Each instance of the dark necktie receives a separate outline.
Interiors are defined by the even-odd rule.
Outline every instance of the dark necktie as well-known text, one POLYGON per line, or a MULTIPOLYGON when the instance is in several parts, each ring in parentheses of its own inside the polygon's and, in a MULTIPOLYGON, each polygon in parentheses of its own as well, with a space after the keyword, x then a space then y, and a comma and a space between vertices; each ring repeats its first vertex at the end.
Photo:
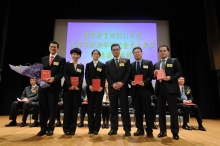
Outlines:
POLYGON ((118 59, 115 59, 116 68, 118 69, 119 65, 118 59))
POLYGON ((165 69, 165 60, 162 60, 162 64, 161 69, 165 69))
POLYGON ((137 66, 136 71, 137 74, 140 74, 140 62, 137 62, 137 66))

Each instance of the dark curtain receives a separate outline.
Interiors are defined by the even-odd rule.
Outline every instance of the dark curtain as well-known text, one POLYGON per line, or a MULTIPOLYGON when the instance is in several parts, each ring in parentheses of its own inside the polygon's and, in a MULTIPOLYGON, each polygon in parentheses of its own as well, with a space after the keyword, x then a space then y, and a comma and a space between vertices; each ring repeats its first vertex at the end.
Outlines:
MULTIPOLYGON (((219 118, 220 116, 217 76, 215 70, 211 70, 206 37, 206 26, 203 1, 199 0, 196 0, 189 3, 185 1, 164 1, 160 3, 156 1, 152 2, 136 2, 116 3, 118 4, 88 2, 88 3, 75 2, 69 3, 62 2, 61 4, 56 3, 45 5, 44 3, 35 5, 30 7, 23 6, 18 8, 17 6, 18 2, 13 1, 10 12, 7 43, 3 68, 3 72, 1 85, 0 114, 2 115, 9 114, 10 104, 14 101, 16 97, 20 95, 25 86, 29 85, 29 80, 16 73, 9 68, 8 64, 13 64, 15 65, 24 64, 28 62, 32 64, 40 61, 40 58, 48 54, 48 43, 53 39, 54 23, 56 18, 89 19, 119 19, 168 20, 170 29, 170 40, 171 56, 179 59, 183 69, 183 74, 186 79, 186 85, 190 86, 194 97, 194 101, 201 109, 203 118, 219 118)), ((220 6, 216 4, 216 8, 220 9, 220 6)))

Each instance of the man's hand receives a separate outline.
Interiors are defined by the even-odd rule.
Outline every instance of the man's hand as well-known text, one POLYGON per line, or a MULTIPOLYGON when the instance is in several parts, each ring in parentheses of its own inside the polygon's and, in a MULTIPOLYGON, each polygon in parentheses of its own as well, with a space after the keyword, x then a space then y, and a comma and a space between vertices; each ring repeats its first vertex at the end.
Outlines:
POLYGON ((164 79, 162 80, 166 81, 169 81, 171 78, 172 77, 168 76, 164 79))
POLYGON ((28 98, 24 98, 24 99, 21 100, 23 101, 29 101, 29 99, 28 98))
POLYGON ((142 82, 138 84, 143 87, 144 86, 144 82, 142 80, 142 82))
POLYGON ((133 80, 131 83, 132 86, 136 86, 136 85, 133 80))
POLYGON ((115 90, 119 90, 119 88, 117 84, 115 83, 112 85, 115 90))
POLYGON ((158 70, 154 70, 154 76, 156 77, 158 73, 158 70))
POLYGON ((75 90, 80 90, 76 85, 75 90))
POLYGON ((89 88, 91 92, 93 92, 93 88, 90 84, 89 88))
POLYGON ((46 82, 51 83, 53 83, 55 79, 54 77, 50 77, 52 78, 48 78, 46 81, 46 82))
POLYGON ((190 100, 183 100, 183 103, 192 103, 192 101, 190 100))
POLYGON ((119 88, 120 88, 125 84, 122 82, 116 82, 116 84, 117 84, 119 88))
POLYGON ((73 86, 69 87, 69 90, 74 90, 75 88, 76 87, 73 86))
POLYGON ((98 91, 99 92, 101 92, 103 89, 101 86, 98 91))

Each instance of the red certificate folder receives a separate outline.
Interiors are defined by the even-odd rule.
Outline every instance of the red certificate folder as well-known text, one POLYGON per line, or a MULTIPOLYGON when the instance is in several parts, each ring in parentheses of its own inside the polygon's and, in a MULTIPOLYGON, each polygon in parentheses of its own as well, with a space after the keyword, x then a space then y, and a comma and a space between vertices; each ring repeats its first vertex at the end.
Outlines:
POLYGON ((186 105, 191 106, 195 106, 197 104, 191 103, 183 103, 186 105))
POLYGON ((51 77, 51 70, 41 70, 41 80, 44 81, 51 77))
POLYGON ((140 84, 143 80, 143 74, 138 74, 140 75, 135 75, 134 80, 134 84, 140 84))
POLYGON ((75 87, 79 85, 79 77, 70 77, 70 79, 72 86, 76 86, 75 87))
POLYGON ((92 79, 92 83, 93 91, 98 91, 100 87, 101 83, 101 80, 99 79, 92 79))
POLYGON ((158 70, 157 79, 157 80, 161 80, 166 78, 166 73, 164 69, 162 70, 158 70))

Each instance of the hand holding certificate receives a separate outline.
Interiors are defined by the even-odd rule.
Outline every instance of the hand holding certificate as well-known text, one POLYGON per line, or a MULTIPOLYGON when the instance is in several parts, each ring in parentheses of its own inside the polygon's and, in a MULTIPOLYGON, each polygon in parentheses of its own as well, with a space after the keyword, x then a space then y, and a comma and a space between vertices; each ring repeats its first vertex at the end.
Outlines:
POLYGON ((70 77, 70 79, 72 86, 77 87, 79 84, 79 77, 70 77))
POLYGON ((134 84, 140 84, 143 80, 143 74, 138 74, 140 75, 135 75, 134 80, 134 84))
POLYGON ((100 87, 101 81, 100 79, 92 79, 92 83, 93 91, 99 91, 100 87))
POLYGON ((41 80, 43 81, 47 81, 50 77, 51 79, 51 70, 41 70, 41 80))

